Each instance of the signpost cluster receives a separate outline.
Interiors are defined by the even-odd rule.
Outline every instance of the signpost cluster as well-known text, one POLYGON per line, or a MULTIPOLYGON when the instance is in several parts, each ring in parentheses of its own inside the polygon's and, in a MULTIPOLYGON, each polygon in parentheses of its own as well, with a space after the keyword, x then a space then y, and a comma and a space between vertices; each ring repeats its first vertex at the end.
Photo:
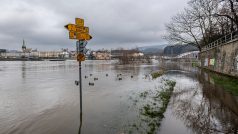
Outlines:
POLYGON ((87 41, 93 38, 89 35, 89 27, 84 26, 84 19, 79 18, 75 18, 75 24, 69 24, 65 25, 65 27, 69 32, 69 39, 73 39, 77 40, 76 45, 77 57, 76 55, 77 60, 79 63, 79 81, 75 81, 76 85, 80 84, 79 85, 80 97, 80 117, 82 117, 82 84, 81 67, 81 62, 84 61, 85 61, 85 54, 86 54, 88 50, 86 49, 87 41))
POLYGON ((87 41, 93 38, 89 35, 89 27, 84 26, 84 20, 80 18, 75 18, 75 24, 69 24, 65 25, 65 27, 69 32, 69 39, 73 39, 78 40, 76 43, 77 57, 77 61, 79 61, 80 62, 85 60, 85 54, 87 53, 86 44, 87 46, 87 41))

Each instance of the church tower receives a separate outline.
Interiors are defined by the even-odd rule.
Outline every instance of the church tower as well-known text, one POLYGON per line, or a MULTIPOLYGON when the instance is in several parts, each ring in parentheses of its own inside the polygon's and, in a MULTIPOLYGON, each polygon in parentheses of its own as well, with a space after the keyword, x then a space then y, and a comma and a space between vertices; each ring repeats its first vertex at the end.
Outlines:
POLYGON ((25 52, 26 51, 26 47, 24 39, 23 40, 22 51, 25 52))

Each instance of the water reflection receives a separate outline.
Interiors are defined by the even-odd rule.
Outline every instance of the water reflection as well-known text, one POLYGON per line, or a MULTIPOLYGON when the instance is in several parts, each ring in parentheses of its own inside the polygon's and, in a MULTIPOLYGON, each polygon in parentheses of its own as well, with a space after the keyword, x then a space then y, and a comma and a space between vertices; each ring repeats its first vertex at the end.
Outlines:
MULTIPOLYGON (((223 88, 215 84, 210 74, 205 72, 201 70, 192 69, 188 67, 182 67, 182 69, 180 64, 179 68, 169 68, 175 70, 181 70, 181 71, 170 71, 167 76, 176 79, 178 85, 172 97, 170 106, 173 114, 177 118, 183 121, 184 125, 195 133, 201 134, 202 133, 238 133, 238 98, 230 93, 225 91, 223 88), (186 72, 182 71, 183 70, 186 70, 186 72)), ((172 67, 178 67, 177 65, 172 67)))
POLYGON ((21 73, 22 71, 22 75, 23 81, 25 79, 26 75, 26 65, 25 61, 22 61, 22 65, 21 70, 22 68, 21 73))
POLYGON ((82 120, 83 117, 81 112, 80 114, 80 122, 78 134, 81 134, 82 124, 83 123, 82 120))

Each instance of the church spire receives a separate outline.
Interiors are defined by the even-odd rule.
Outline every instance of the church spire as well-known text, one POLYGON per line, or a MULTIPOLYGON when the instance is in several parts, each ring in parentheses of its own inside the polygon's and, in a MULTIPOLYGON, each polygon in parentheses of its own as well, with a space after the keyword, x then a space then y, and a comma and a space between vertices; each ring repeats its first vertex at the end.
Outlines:
POLYGON ((25 40, 23 38, 23 42, 22 49, 23 51, 26 50, 25 40))

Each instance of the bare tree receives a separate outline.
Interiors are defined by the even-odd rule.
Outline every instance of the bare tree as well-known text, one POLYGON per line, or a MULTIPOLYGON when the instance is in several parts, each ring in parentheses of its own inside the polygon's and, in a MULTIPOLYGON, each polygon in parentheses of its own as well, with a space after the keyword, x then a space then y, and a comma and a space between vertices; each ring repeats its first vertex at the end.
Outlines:
POLYGON ((230 30, 233 31, 237 30, 238 26, 238 0, 217 0, 219 3, 221 8, 220 8, 219 12, 216 13, 217 16, 221 17, 225 17, 229 19, 230 20, 229 24, 230 22, 230 30))
POLYGON ((173 17, 170 23, 166 24, 167 35, 163 36, 169 41, 175 43, 182 43, 191 44, 199 48, 200 51, 203 46, 208 45, 208 44, 226 34, 237 30, 238 26, 238 0, 190 0, 188 3, 189 7, 182 12, 173 17))
POLYGON ((192 44, 196 46, 201 50, 201 46, 200 46, 199 42, 201 38, 201 37, 200 33, 199 28, 194 22, 194 18, 188 14, 188 10, 186 10, 182 13, 180 13, 173 17, 171 22, 167 24, 166 25, 166 29, 168 33, 168 34, 163 37, 168 40, 177 43, 181 43, 192 44))

